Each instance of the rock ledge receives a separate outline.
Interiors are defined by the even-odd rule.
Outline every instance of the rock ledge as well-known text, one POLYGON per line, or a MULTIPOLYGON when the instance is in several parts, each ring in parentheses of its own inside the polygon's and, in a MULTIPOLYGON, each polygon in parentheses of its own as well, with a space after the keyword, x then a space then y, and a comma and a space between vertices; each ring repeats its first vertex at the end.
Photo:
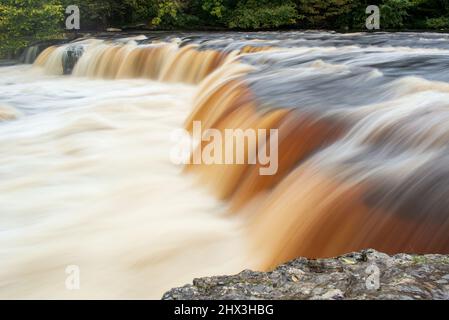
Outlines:
POLYGON ((194 279, 192 284, 173 289, 164 294, 162 299, 169 300, 238 299, 388 299, 449 299, 449 255, 440 255, 436 254, 420 255, 399 254, 392 256, 370 249, 344 255, 336 258, 312 260, 299 258, 282 265, 270 272, 257 272, 246 270, 236 275, 228 276, 218 276, 194 279))

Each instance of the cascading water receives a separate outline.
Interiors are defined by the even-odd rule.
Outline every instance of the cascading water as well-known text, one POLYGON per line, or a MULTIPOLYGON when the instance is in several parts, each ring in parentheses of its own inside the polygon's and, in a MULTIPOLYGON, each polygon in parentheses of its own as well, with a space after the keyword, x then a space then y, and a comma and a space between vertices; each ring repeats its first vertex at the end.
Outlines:
POLYGON ((18 66, 0 68, 0 155, 0 297, 126 297, 157 298, 168 288, 188 282, 195 276, 238 272, 246 268, 265 270, 296 256, 325 257, 370 247, 387 252, 449 253, 448 211, 449 179, 448 118, 449 78, 448 36, 439 34, 399 34, 271 33, 187 34, 177 38, 166 36, 150 40, 143 37, 111 40, 88 39, 45 49, 37 58, 34 67, 18 66), (260 176, 259 165, 187 165, 183 170, 170 162, 171 132, 183 126, 191 133, 193 121, 201 121, 203 128, 232 129, 279 129, 279 167, 275 175, 260 176), (69 265, 80 266, 82 290, 69 291, 64 288, 65 268, 69 265))

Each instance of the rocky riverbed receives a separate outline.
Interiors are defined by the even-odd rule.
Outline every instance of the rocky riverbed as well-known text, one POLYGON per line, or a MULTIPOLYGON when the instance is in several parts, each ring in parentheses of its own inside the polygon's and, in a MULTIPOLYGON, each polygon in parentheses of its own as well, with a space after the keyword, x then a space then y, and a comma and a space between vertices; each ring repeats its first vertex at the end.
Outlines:
POLYGON ((312 260, 299 258, 282 265, 270 272, 258 272, 246 270, 236 275, 207 277, 193 280, 193 284, 189 284, 179 288, 174 288, 163 295, 163 299, 170 300, 195 299, 329 299, 337 300, 344 299, 449 299, 449 256, 433 254, 421 255, 399 254, 392 256, 370 249, 359 252, 347 254, 336 258, 312 260))

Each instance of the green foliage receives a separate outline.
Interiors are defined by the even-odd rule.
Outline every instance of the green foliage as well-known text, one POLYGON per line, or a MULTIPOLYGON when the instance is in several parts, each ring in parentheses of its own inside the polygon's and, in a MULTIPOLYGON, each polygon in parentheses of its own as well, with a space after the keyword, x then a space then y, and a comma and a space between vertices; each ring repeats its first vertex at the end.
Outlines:
POLYGON ((412 5, 409 0, 387 0, 380 6, 381 18, 381 27, 390 29, 397 28, 401 28, 404 26, 405 20, 408 15, 407 11, 412 5))
POLYGON ((150 17, 156 17, 158 10, 158 3, 153 0, 125 0, 121 2, 123 3, 123 7, 122 12, 128 14, 127 20, 126 18, 125 21, 132 24, 135 23, 141 23, 148 24, 150 21, 150 17))
POLYGON ((0 56, 12 55, 22 48, 26 47, 32 41, 49 39, 61 36, 61 24, 63 20, 63 9, 59 1, 54 0, 2 0, 0 7, 0 56))
POLYGON ((439 17, 437 18, 430 18, 426 19, 426 27, 430 29, 449 29, 449 17, 439 17))
MULTIPOLYGON (((80 10, 80 20, 82 29, 89 30, 110 26, 114 26, 116 24, 121 24, 125 22, 124 16, 126 16, 128 7, 136 9, 141 9, 140 3, 145 4, 145 1, 133 0, 131 1, 127 0, 123 1, 119 0, 59 0, 65 9, 69 5, 77 5, 80 10), (133 8, 132 5, 136 5, 133 8)), ((154 1, 147 1, 148 3, 154 1)))
POLYGON ((288 25, 294 25, 298 16, 295 4, 289 1, 266 1, 248 0, 239 2, 228 23, 228 27, 232 28, 255 29, 260 29, 275 28, 288 25))
POLYGON ((445 28, 445 22, 449 17, 449 1, 445 0, 410 0, 411 4, 408 10, 408 14, 407 21, 406 25, 411 28, 424 29, 438 29, 445 28))
POLYGON ((161 0, 158 4, 157 14, 152 20, 152 24, 156 26, 160 25, 162 23, 165 25, 175 25, 178 18, 178 15, 181 10, 181 5, 178 1, 174 0, 161 0))
POLYGON ((348 16, 357 5, 359 1, 347 0, 330 0, 326 1, 316 0, 300 0, 298 3, 298 9, 301 14, 305 16, 304 22, 304 26, 311 27, 323 27, 328 28, 336 26, 336 22, 339 17, 348 16))
POLYGON ((228 7, 224 4, 223 0, 203 0, 202 3, 202 9, 207 12, 212 16, 217 17, 215 18, 221 19, 223 18, 228 10, 228 7))
POLYGON ((149 28, 170 29, 180 28, 197 29, 212 28, 254 30, 287 27, 318 29, 357 30, 365 30, 365 21, 367 17, 365 10, 368 5, 376 5, 380 7, 381 21, 381 29, 430 29, 437 30, 449 28, 449 0, 272 0, 0 0, 0 55, 16 52, 33 41, 58 37, 64 32, 64 21, 65 7, 69 5, 79 5, 81 16, 81 31, 102 30, 108 27, 115 27, 143 25, 149 28))

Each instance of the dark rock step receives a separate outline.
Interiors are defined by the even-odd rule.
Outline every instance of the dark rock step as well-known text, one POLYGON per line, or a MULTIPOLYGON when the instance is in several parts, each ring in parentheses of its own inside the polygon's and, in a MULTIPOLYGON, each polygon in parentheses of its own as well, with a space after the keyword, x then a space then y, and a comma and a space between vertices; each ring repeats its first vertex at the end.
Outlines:
POLYGON ((0 59, 0 67, 16 65, 17 64, 19 64, 19 61, 17 60, 4 59, 0 59))
POLYGON ((436 254, 422 255, 399 254, 392 256, 371 249, 348 254, 336 258, 312 260, 300 258, 282 265, 271 272, 257 272, 246 270, 236 275, 230 276, 218 276, 194 279, 192 284, 173 289, 164 294, 162 299, 167 300, 238 299, 449 299, 449 255, 440 255, 436 254))

